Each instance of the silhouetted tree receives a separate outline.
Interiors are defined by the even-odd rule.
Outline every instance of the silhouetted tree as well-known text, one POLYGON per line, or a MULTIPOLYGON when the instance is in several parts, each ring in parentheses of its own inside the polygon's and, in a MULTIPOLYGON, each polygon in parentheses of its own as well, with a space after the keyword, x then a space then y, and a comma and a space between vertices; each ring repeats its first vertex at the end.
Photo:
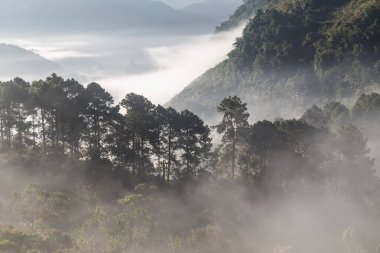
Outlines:
POLYGON ((95 160, 108 157, 110 151, 107 145, 107 138, 110 133, 110 127, 112 127, 112 123, 117 115, 120 107, 114 107, 113 104, 114 101, 111 95, 107 92, 97 83, 92 83, 88 85, 83 93, 82 97, 84 104, 82 115, 84 121, 85 127, 83 135, 83 140, 87 148, 87 157, 95 160))
POLYGON ((141 176, 145 176, 153 168, 150 158, 152 151, 152 145, 154 141, 154 110, 155 106, 147 99, 143 96, 132 93, 130 93, 123 99, 120 105, 126 109, 126 121, 127 127, 131 133, 133 157, 132 172, 137 173, 141 176))
POLYGON ((173 167, 178 166, 178 160, 176 154, 179 148, 179 139, 180 115, 177 111, 172 108, 166 109, 159 105, 155 109, 155 116, 156 118, 155 123, 156 135, 154 148, 156 155, 158 159, 158 165, 162 172, 162 178, 167 181, 169 181, 172 174, 173 167))
POLYGON ((183 175, 188 176, 195 178, 198 173, 196 169, 207 156, 211 148, 211 144, 210 131, 209 127, 197 116, 189 111, 185 110, 186 111, 181 112, 179 119, 179 149, 181 152, 181 156, 183 160, 183 165, 185 169, 182 173, 183 175))
POLYGON ((223 115, 222 121, 218 125, 214 127, 219 134, 223 134, 222 143, 224 147, 230 158, 231 168, 231 176, 234 177, 235 175, 236 160, 237 154, 237 146, 243 145, 244 141, 244 136, 249 125, 248 122, 249 114, 247 110, 247 104, 242 102, 237 96, 229 97, 224 99, 218 107, 218 112, 223 115))

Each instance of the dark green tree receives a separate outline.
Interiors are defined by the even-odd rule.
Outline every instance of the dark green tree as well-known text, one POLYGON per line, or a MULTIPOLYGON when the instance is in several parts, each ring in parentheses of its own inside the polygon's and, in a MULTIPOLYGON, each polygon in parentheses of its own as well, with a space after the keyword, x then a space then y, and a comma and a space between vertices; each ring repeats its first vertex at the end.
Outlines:
POLYGON ((20 151, 25 149, 25 144, 30 144, 28 141, 30 136, 29 132, 30 128, 30 123, 28 118, 30 110, 28 110, 29 102, 29 84, 20 78, 14 78, 12 81, 1 83, 1 96, 0 105, 1 115, 0 113, 1 121, 1 138, 3 147, 6 146, 9 150, 13 144, 14 148, 20 151))
POLYGON ((314 126, 318 128, 325 127, 326 127, 327 123, 326 121, 327 121, 326 117, 322 109, 316 105, 313 105, 312 107, 305 112, 301 118, 304 121, 308 124, 314 126))
POLYGON ((237 156, 237 151, 238 147, 244 145, 244 136, 249 125, 248 122, 249 114, 247 110, 247 104, 242 102, 237 96, 231 96, 224 99, 218 107, 218 112, 223 115, 222 121, 214 127, 219 134, 223 134, 222 142, 222 146, 224 146, 227 153, 230 158, 231 170, 231 177, 233 178, 235 175, 236 160, 237 156))
POLYGON ((33 106, 35 109, 35 113, 33 117, 33 131, 37 137, 39 137, 41 145, 42 151, 42 155, 45 157, 47 153, 47 117, 49 113, 48 91, 48 86, 43 80, 39 80, 32 83, 30 90, 31 97, 33 106))
POLYGON ((367 145, 367 140, 357 127, 349 124, 342 127, 337 131, 337 138, 339 145, 339 149, 341 156, 339 158, 349 162, 352 164, 350 167, 363 172, 371 174, 375 172, 372 169, 374 164, 374 160, 369 157, 370 150, 367 145))
POLYGON ((196 178, 200 172, 196 170, 199 166, 207 157, 211 148, 211 144, 210 131, 209 127, 196 115, 189 111, 185 110, 186 111, 181 112, 179 119, 179 149, 181 153, 183 167, 185 171, 182 171, 181 176, 196 178))
POLYGON ((374 93, 366 95, 367 94, 362 94, 358 99, 352 109, 352 112, 353 116, 358 117, 370 117, 377 116, 379 115, 380 105, 380 94, 374 93))
POLYGON ((152 145, 154 141, 154 110, 155 106, 147 99, 143 96, 131 93, 124 98, 120 104, 122 107, 126 109, 126 121, 127 127, 131 133, 131 137, 132 143, 131 147, 133 152, 132 172, 141 176, 145 176, 153 169, 153 165, 150 159, 152 152, 152 145))
POLYGON ((97 83, 90 83, 86 88, 82 95, 84 106, 81 117, 83 117, 85 127, 83 135, 83 140, 86 147, 86 156, 93 160, 97 160, 105 158, 108 158, 110 151, 107 140, 113 122, 117 116, 119 111, 119 106, 113 106, 114 101, 111 95, 107 92, 97 83))
POLYGON ((172 108, 165 108, 159 105, 155 109, 155 123, 156 135, 154 148, 158 161, 158 165, 162 172, 162 178, 168 182, 169 182, 172 175, 173 168, 178 166, 178 161, 176 153, 179 148, 179 126, 180 114, 176 110, 172 108))
POLYGON ((60 102, 57 108, 58 114, 60 119, 61 145, 63 154, 67 150, 69 150, 69 155, 72 157, 80 157, 80 142, 82 135, 83 131, 86 127, 83 120, 82 113, 86 106, 82 96, 85 90, 83 86, 73 79, 69 79, 62 83, 61 88, 60 86, 61 91, 60 102))

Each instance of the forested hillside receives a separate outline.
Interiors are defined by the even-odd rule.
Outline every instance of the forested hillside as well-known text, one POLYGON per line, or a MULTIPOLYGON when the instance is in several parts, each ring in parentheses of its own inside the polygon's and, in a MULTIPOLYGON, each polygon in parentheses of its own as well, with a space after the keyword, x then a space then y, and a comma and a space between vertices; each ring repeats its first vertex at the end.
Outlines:
MULTIPOLYGON (((229 54, 227 59, 208 71, 197 79, 171 100, 168 104, 178 109, 187 108, 207 118, 213 119, 216 114, 216 106, 222 98, 231 95, 237 95, 247 101, 256 119, 273 118, 280 116, 288 117, 295 114, 299 114, 314 103, 318 104, 335 100, 351 101, 362 93, 379 90, 380 57, 379 53, 380 25, 380 2, 376 0, 341 0, 331 1, 309 0, 278 0, 265 2, 245 28, 242 37, 237 39, 234 49, 229 54)), ((246 16, 243 4, 241 16, 246 16)))
POLYGON ((111 95, 98 84, 92 83, 85 87, 73 79, 65 80, 55 74, 43 80, 28 83, 19 78, 0 84, 0 251, 16 253, 50 252, 96 253, 153 252, 203 253, 256 252, 326 252, 331 253, 376 252, 380 241, 379 235, 380 181, 375 175, 377 167, 368 147, 366 137, 378 141, 378 116, 380 112, 380 94, 361 95, 352 108, 337 102, 331 103, 322 108, 315 106, 306 111, 301 119, 280 119, 249 124, 249 107, 237 96, 224 97, 216 108, 222 119, 214 126, 208 126, 197 116, 188 110, 180 111, 152 104, 148 99, 133 93, 127 94, 120 104, 116 105, 111 95), (212 143, 211 131, 222 141, 212 143))
POLYGON ((235 12, 231 15, 230 15, 229 19, 221 23, 216 29, 217 32, 221 32, 226 31, 235 27, 236 27, 242 23, 242 22, 247 21, 252 17, 253 17, 256 11, 262 7, 264 1, 248 0, 244 0, 242 5, 237 8, 235 12))

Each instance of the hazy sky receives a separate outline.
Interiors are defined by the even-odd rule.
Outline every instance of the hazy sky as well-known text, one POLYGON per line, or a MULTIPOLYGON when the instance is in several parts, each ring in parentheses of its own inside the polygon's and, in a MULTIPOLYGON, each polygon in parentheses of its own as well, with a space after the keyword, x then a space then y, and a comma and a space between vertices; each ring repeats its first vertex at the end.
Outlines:
MULTIPOLYGON (((221 21, 228 18, 228 13, 232 13, 241 0, 162 0, 172 7, 148 0, 69 0, 65 1, 49 0, 50 5, 46 6, 46 0, 0 0, 0 18, 1 23, 0 43, 12 44, 31 51, 59 65, 65 70, 62 75, 78 77, 84 84, 95 80, 106 88, 118 101, 128 92, 135 92, 146 96, 155 103, 165 103, 199 75, 225 58, 235 39, 241 32, 240 28, 229 33, 214 35, 214 29, 221 21), (180 8, 193 3, 203 3, 220 12, 220 16, 213 14, 213 18, 200 16, 195 7, 195 13, 190 13, 180 8), (94 21, 93 13, 87 10, 87 5, 94 10, 103 8, 104 16, 100 17, 104 22, 94 21), (117 7, 126 11, 119 18, 117 7), (71 13, 83 9, 83 16, 71 13), (17 22, 13 17, 16 10, 19 12, 17 22), (23 2, 29 5, 17 8, 23 2), (63 8, 68 14, 59 12, 63 8), (94 4, 89 6, 89 1, 94 4)), ((19 76, 31 79, 30 75, 24 73, 25 69, 30 69, 27 64, 14 64, 10 73, 20 73, 19 76)), ((4 67, 0 72, 0 79, 9 78, 4 67)), ((0 66, 11 62, 0 55, 0 66)), ((26 59, 33 65, 29 54, 26 59)), ((43 78, 37 74, 36 78, 43 78)))
POLYGON ((163 2, 175 8, 181 8, 191 4, 198 3, 202 1, 200 0, 161 0, 161 2, 163 2))
POLYGON ((243 1, 241 0, 208 0, 204 1, 200 0, 160 0, 163 2, 175 8, 179 8, 192 4, 206 2, 214 2, 231 3, 235 3, 239 4, 243 1))

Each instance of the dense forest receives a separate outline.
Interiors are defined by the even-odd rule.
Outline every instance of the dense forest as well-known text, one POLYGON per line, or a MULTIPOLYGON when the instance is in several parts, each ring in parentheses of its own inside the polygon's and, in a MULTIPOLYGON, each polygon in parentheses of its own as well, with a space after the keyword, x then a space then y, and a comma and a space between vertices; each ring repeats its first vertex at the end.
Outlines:
POLYGON ((223 22, 216 28, 216 32, 224 32, 236 27, 242 23, 252 18, 257 10, 262 8, 266 6, 267 1, 255 0, 244 0, 242 5, 238 7, 232 15, 230 15, 229 19, 223 22))
MULTIPOLYGON (((197 177, 201 171, 194 170, 205 157, 211 146, 210 129, 200 118, 188 111, 178 112, 171 108, 166 109, 161 106, 156 106, 144 97, 132 93, 127 95, 119 105, 114 105, 113 97, 97 83, 91 83, 85 88, 75 80, 66 80, 54 74, 45 80, 37 81, 30 84, 18 78, 11 81, 1 83, 1 117, 0 121, 1 151, 22 154, 25 159, 35 157, 46 159, 63 159, 87 161, 91 161, 95 164, 109 166, 114 165, 115 169, 110 169, 109 174, 116 171, 122 173, 131 173, 142 180, 151 175, 158 173, 163 182, 172 178, 197 177), (121 110, 126 111, 125 115, 120 114, 121 110)), ((99 173, 95 170, 87 172, 92 173, 99 173)))
POLYGON ((307 108, 316 103, 325 103, 344 100, 354 102, 362 93, 379 92, 379 70, 380 2, 376 0, 336 0, 332 1, 310 0, 269 0, 267 1, 246 1, 227 22, 222 25, 220 29, 233 27, 235 23, 247 19, 252 11, 255 13, 244 28, 243 35, 237 39, 233 49, 229 54, 227 59, 202 75, 175 97, 167 104, 177 109, 188 108, 204 118, 215 122, 217 113, 215 109, 220 100, 235 93, 249 104, 251 114, 255 115, 255 120, 279 117, 291 117, 295 114, 300 115, 307 108), (290 105, 287 101, 294 101, 290 105))
POLYGON ((87 253, 158 252, 240 252, 377 252, 380 244, 379 232, 380 182, 376 174, 376 160, 367 143, 367 137, 373 143, 378 143, 380 104, 380 94, 362 94, 351 108, 335 101, 322 107, 315 105, 308 109, 300 119, 263 120, 250 125, 249 107, 238 96, 225 97, 217 107, 221 120, 213 126, 207 126, 198 116, 187 110, 181 112, 152 103, 142 96, 130 93, 117 105, 112 96, 97 83, 91 83, 85 87, 73 79, 66 80, 54 74, 45 79, 29 83, 19 78, 0 83, 0 181, 0 251, 16 253, 69 252, 87 253))

